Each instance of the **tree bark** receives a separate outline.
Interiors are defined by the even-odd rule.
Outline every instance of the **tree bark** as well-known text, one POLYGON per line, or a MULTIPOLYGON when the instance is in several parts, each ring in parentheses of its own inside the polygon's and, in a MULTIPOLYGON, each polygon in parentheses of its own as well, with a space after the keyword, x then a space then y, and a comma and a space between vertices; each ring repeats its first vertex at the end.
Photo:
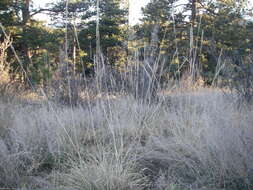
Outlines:
POLYGON ((96 8, 97 13, 96 18, 96 51, 95 62, 96 70, 95 68, 97 90, 100 91, 102 90, 102 86, 104 73, 104 62, 102 53, 101 49, 100 38, 100 0, 97 0, 96 8))
MULTIPOLYGON (((22 29, 24 34, 26 34, 28 31, 28 29, 31 17, 30 12, 30 0, 23 0, 22 9, 21 8, 22 16, 22 29)), ((23 64, 25 71, 28 71, 29 65, 33 64, 32 63, 31 57, 31 53, 28 46, 26 42, 25 41, 22 45, 23 54, 24 58, 23 60, 23 64)), ((25 74, 24 74, 23 78, 25 81, 23 82, 26 82, 26 80, 25 74)))
POLYGON ((143 65, 140 68, 140 72, 138 73, 137 90, 137 99, 138 99, 144 102, 151 102, 156 97, 158 89, 158 82, 156 74, 158 69, 156 56, 157 56, 158 43, 159 41, 158 35, 160 28, 159 24, 155 23, 151 36, 151 41, 149 47, 147 47, 146 54, 143 65))
POLYGON ((196 6, 197 0, 191 0, 191 22, 193 27, 194 27, 196 19, 196 6))
POLYGON ((189 57, 190 67, 190 75, 193 83, 194 82, 195 82, 197 78, 197 66, 198 68, 197 64, 198 60, 197 59, 197 55, 196 51, 195 42, 196 42, 194 33, 196 28, 195 25, 196 25, 197 9, 197 0, 191 0, 191 20, 190 37, 190 53, 189 57))

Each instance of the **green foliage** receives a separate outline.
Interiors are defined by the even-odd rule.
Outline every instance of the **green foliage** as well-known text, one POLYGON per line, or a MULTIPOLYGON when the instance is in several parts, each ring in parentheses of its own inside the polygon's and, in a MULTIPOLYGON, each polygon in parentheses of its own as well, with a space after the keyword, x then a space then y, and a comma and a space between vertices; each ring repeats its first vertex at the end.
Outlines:
MULTIPOLYGON (((101 50, 107 64, 119 66, 126 62, 127 55, 133 55, 136 50, 140 51, 140 60, 144 59, 145 46, 150 43, 154 24, 159 24, 157 59, 161 62, 165 64, 165 71, 164 76, 174 77, 178 78, 190 68, 191 64, 195 64, 199 74, 203 77, 206 82, 211 84, 216 73, 219 60, 236 55, 247 56, 252 52, 253 32, 253 22, 249 19, 250 15, 250 10, 246 5, 246 1, 222 0, 209 2, 205 0, 197 1, 190 1, 183 3, 177 0, 152 0, 142 9, 143 17, 140 23, 133 27, 128 26, 128 7, 124 5, 122 1, 118 0, 105 0, 100 2, 100 11, 99 26, 101 50), (129 33, 134 34, 131 42, 128 42, 129 33)), ((65 36, 64 32, 67 23, 68 58, 70 63, 75 65, 75 71, 82 72, 92 69, 94 62, 94 56, 96 52, 96 0, 70 0, 66 11, 66 1, 62 0, 56 3, 52 3, 46 8, 34 8, 32 0, 23 1, 3 0, 0 3, 0 21, 6 28, 7 33, 12 35, 13 40, 13 44, 28 74, 35 83, 43 83, 53 75, 59 61, 59 49, 62 49, 65 43, 65 36), (44 23, 34 19, 34 15, 42 12, 47 11, 51 16, 52 26, 45 26, 44 23)), ((7 61, 11 64, 10 70, 13 76, 17 76, 24 81, 24 74, 12 52, 9 49, 7 61)), ((0 31, 0 40, 3 39, 2 31, 0 31)))
MULTIPOLYGON (((42 82, 47 78, 53 74, 48 71, 49 64, 53 68, 55 67, 55 63, 58 58, 57 53, 58 55, 60 41, 60 37, 62 37, 62 33, 60 30, 51 28, 45 26, 44 23, 34 19, 32 17, 43 10, 37 10, 33 8, 32 1, 9 1, 5 0, 0 2, 0 21, 5 28, 7 33, 10 34, 13 40, 13 45, 17 53, 21 60, 21 63, 28 74, 28 75, 33 83, 38 84, 42 82), (45 63, 44 52, 48 52, 49 61, 45 63)), ((11 74, 22 81, 28 81, 23 71, 20 67, 20 64, 16 58, 11 50, 9 50, 7 60, 10 65, 11 74)), ((1 30, 0 35, 1 36, 1 30)))
POLYGON ((0 2, 0 21, 3 25, 7 26, 11 25, 11 23, 15 21, 15 13, 11 6, 13 2, 11 1, 13 0, 3 0, 1 1, 0 2))
POLYGON ((242 11, 233 10, 229 4, 223 4, 219 5, 217 2, 216 7, 219 11, 216 15, 204 14, 202 16, 201 25, 201 29, 204 33, 202 46, 203 48, 201 57, 206 61, 202 62, 203 75, 207 80, 211 80, 215 74, 216 67, 220 55, 223 57, 236 57, 233 55, 239 55, 242 57, 247 55, 250 53, 250 49, 252 49, 252 33, 250 32, 252 27, 252 22, 248 20, 245 20, 245 16, 242 11))
POLYGON ((229 58, 227 58, 227 66, 223 75, 224 79, 230 79, 226 81, 231 89, 231 90, 237 94, 239 106, 243 105, 244 107, 245 103, 247 106, 252 105, 253 99, 253 65, 253 61, 252 56, 242 56, 240 55, 239 57, 234 56, 229 58))
POLYGON ((51 20, 53 21, 53 25, 57 27, 65 27, 66 20, 74 21, 83 17, 90 14, 89 8, 91 7, 91 0, 85 0, 87 1, 79 0, 70 0, 68 6, 68 16, 66 13, 66 1, 64 0, 62 0, 56 3, 50 4, 50 9, 51 20))
MULTIPOLYGON (((100 26, 99 24, 100 32, 100 37, 101 41, 100 42, 103 55, 108 59, 108 64, 116 64, 120 60, 116 57, 109 57, 108 55, 112 54, 115 48, 119 51, 124 53, 124 48, 122 51, 123 44, 126 39, 124 25, 127 24, 127 13, 128 13, 126 9, 120 6, 120 1, 116 0, 107 0, 101 2, 100 7, 100 26)), ((85 52, 87 56, 84 56, 84 61, 86 65, 93 64, 93 59, 95 54, 96 46, 96 20, 93 19, 96 14, 95 8, 93 12, 92 10, 87 16, 83 17, 82 29, 79 34, 79 40, 81 45, 81 49, 85 52)))
MULTIPOLYGON (((231 56, 235 54, 240 54, 242 57, 250 54, 252 47, 252 21, 245 18, 248 14, 245 2, 227 1, 217 1, 209 3, 205 1, 195 1, 195 10, 193 10, 193 1, 181 6, 178 10, 175 6, 180 3, 176 1, 166 0, 152 0, 142 11, 144 16, 141 24, 135 26, 137 33, 137 37, 133 40, 143 40, 149 43, 152 35, 151 33, 155 23, 159 23, 160 27, 159 40, 159 57, 165 57, 167 70, 170 74, 170 76, 178 76, 178 72, 182 73, 189 70, 190 64, 195 64, 198 71, 207 83, 213 80, 220 57, 231 56), (195 18, 193 22, 192 18, 194 13, 195 18)), ((137 45, 137 49, 142 47, 137 45)))

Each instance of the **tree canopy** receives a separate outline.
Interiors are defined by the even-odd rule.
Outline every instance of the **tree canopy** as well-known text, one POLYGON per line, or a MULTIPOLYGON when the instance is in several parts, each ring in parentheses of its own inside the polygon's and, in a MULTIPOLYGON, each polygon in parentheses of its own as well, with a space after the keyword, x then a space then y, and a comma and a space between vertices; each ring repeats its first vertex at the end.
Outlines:
MULTIPOLYGON (((201 0, 190 0, 184 3, 178 0, 151 0, 142 10, 143 18, 134 26, 130 26, 128 19, 129 10, 126 2, 119 0, 105 0, 100 2, 99 29, 101 52, 107 65, 117 66, 127 64, 127 56, 132 56, 140 51, 138 59, 142 60, 145 55, 141 53, 145 51, 145 46, 151 43, 153 28, 158 24, 158 42, 157 57, 164 62, 166 72, 172 77, 180 77, 182 73, 191 70, 198 70, 194 75, 203 77, 208 84, 215 75, 220 56, 227 57, 233 57, 234 63, 242 57, 252 54, 253 35, 252 31, 253 23, 251 17, 251 10, 246 1, 224 0, 211 1, 201 0)), ((45 8, 35 8, 32 0, 1 0, 0 5, 0 21, 13 40, 13 45, 26 71, 35 83, 43 83, 48 80, 59 66, 59 50, 67 47, 69 63, 73 64, 77 73, 88 73, 85 71, 93 69, 96 50, 96 19, 97 13, 96 0, 71 0, 67 2, 63 0, 53 3, 45 8), (46 11, 51 17, 52 22, 49 26, 33 17, 46 11)), ((6 60, 11 67, 10 74, 25 82, 22 70, 10 48, 6 60)), ((0 37, 1 43, 5 37, 0 30, 0 37)))

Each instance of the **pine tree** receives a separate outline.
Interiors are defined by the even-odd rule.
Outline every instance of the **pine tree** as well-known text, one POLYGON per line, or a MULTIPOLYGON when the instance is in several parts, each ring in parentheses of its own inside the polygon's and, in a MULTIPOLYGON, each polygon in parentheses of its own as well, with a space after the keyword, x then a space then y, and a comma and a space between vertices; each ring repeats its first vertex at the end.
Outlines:
POLYGON ((13 40, 13 45, 21 61, 21 64, 17 61, 12 51, 9 51, 8 57, 7 61, 10 63, 13 74, 18 75, 15 77, 24 82, 28 81, 27 75, 29 77, 29 81, 31 81, 35 83, 40 82, 49 76, 49 65, 54 62, 56 58, 55 53, 58 49, 56 47, 58 43, 59 31, 47 28, 43 24, 43 23, 34 19, 35 15, 45 10, 41 9, 37 9, 33 8, 33 1, 31 0, 11 1, 13 0, 5 0, 0 2, 0 21, 3 25, 8 35, 10 35, 13 40), (50 63, 45 62, 45 56, 49 56, 50 53, 50 63), (23 69, 20 68, 22 64, 23 69), (24 69, 27 74, 24 73, 24 69))
MULTIPOLYGON (((119 63, 120 57, 119 52, 121 52, 124 41, 126 36, 125 35, 124 27, 127 23, 127 16, 128 10, 121 6, 121 2, 118 0, 105 0, 100 2, 100 16, 99 20, 100 46, 101 52, 105 59, 107 64, 115 65, 119 63)), ((96 20, 93 20, 96 14, 96 10, 94 7, 94 11, 90 11, 90 13, 83 16, 83 22, 82 27, 85 29, 82 29, 79 35, 79 38, 82 50, 85 52, 86 56, 84 56, 84 60, 86 64, 86 67, 93 64, 94 60, 93 61, 96 50, 96 20)), ((96 1, 93 1, 93 8, 95 5, 96 1)))

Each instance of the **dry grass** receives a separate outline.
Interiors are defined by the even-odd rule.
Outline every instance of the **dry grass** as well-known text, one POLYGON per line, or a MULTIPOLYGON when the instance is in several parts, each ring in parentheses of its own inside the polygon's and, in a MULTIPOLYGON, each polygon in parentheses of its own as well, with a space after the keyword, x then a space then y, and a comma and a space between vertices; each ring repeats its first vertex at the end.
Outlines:
POLYGON ((252 108, 238 110, 234 103, 220 92, 209 89, 203 89, 196 92, 165 95, 161 95, 160 100, 154 104, 147 105, 139 102, 130 96, 122 96, 115 99, 99 99, 90 104, 73 108, 54 105, 55 104, 25 105, 16 103, 0 103, 0 187, 7 187, 17 189, 58 189, 79 190, 83 189, 92 190, 126 190, 143 189, 159 190, 214 189, 218 190, 225 189, 237 189, 248 190, 252 189, 253 178, 253 112, 252 108))

